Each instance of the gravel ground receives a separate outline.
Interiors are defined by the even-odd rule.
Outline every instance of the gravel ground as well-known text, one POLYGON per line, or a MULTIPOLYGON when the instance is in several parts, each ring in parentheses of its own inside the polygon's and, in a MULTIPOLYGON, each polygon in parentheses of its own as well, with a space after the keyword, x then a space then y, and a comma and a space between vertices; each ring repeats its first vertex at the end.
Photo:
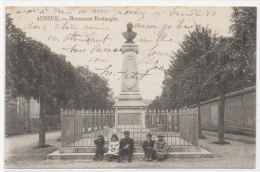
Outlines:
POLYGON ((134 159, 132 163, 120 163, 103 161, 99 162, 95 162, 91 160, 56 160, 46 159, 46 155, 58 149, 60 145, 60 141, 57 141, 59 134, 56 134, 56 137, 47 137, 46 142, 52 146, 47 148, 41 149, 37 148, 33 148, 34 145, 26 145, 18 149, 14 149, 10 152, 6 154, 5 159, 5 168, 98 168, 166 168, 255 168, 255 148, 256 146, 253 137, 242 136, 227 134, 226 140, 232 144, 223 145, 219 145, 211 143, 217 140, 217 133, 205 131, 203 132, 207 139, 203 139, 199 140, 199 144, 204 148, 208 150, 214 154, 213 158, 200 158, 178 159, 169 159, 162 162, 146 162, 136 159, 134 159))
MULTIPOLYGON (((36 147, 38 144, 38 139, 39 135, 35 133, 34 134, 28 133, 29 134, 18 135, 6 136, 4 142, 5 150, 5 154, 7 154, 11 152, 13 152, 17 150, 22 150, 28 146, 31 147, 36 147)), ((48 131, 46 134, 46 139, 47 143, 45 144, 49 144, 48 141, 50 141, 57 140, 60 136, 60 131, 48 131)))

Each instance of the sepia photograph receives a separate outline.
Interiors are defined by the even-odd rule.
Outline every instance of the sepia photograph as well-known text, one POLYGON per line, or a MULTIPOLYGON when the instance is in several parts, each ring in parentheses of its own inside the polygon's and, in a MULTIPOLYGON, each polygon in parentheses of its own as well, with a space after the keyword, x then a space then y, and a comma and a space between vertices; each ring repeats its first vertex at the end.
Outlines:
POLYGON ((53 6, 50 2, 48 6, 5 5, 4 10, 4 72, 4 119, 3 123, 4 169, 18 169, 24 171, 28 169, 174 169, 256 169, 256 128, 257 124, 256 107, 256 98, 257 14, 258 6, 137 6, 92 6, 53 6))

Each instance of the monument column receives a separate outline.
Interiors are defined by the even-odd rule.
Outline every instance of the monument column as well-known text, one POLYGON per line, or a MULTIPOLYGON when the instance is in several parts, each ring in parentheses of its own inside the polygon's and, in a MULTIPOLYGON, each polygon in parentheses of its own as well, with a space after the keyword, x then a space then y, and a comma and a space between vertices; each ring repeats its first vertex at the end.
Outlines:
POLYGON ((138 118, 143 116, 142 108, 148 107, 143 103, 141 95, 139 91, 139 83, 138 74, 137 61, 138 47, 133 40, 137 34, 136 32, 132 31, 133 25, 132 23, 127 23, 127 31, 122 33, 125 39, 126 39, 125 43, 121 46, 121 51, 123 55, 122 76, 121 87, 121 91, 114 106, 116 109, 116 111, 120 111, 120 113, 117 113, 118 119, 116 126, 121 125, 129 125, 133 123, 141 126, 142 119, 138 118))
POLYGON ((115 112, 115 127, 118 128, 118 112, 116 107, 115 112))
POLYGON ((138 50, 138 46, 134 43, 133 39, 136 37, 137 33, 132 31, 132 27, 133 27, 132 23, 128 23, 127 26, 127 31, 122 33, 124 37, 126 40, 125 44, 121 47, 121 51, 123 55, 124 59, 123 60, 123 65, 122 70, 123 76, 121 84, 121 93, 118 98, 118 100, 141 100, 142 98, 139 92, 139 88, 138 77, 137 72, 138 74, 137 62, 136 57, 137 59, 138 50))

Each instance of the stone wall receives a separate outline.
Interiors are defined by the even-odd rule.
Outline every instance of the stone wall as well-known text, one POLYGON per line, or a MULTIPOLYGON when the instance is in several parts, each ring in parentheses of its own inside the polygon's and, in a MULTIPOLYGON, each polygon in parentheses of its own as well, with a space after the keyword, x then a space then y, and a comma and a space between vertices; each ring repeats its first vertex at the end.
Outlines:
POLYGON ((21 121, 18 116, 17 113, 17 103, 15 102, 5 103, 5 135, 15 134, 19 134, 23 133, 23 129, 24 130, 22 126, 24 126, 25 125, 21 125, 21 121))
POLYGON ((23 98, 11 99, 6 96, 5 107, 5 134, 7 135, 18 134, 27 133, 34 132, 32 133, 38 132, 38 122, 40 110, 40 104, 35 100, 30 98, 29 105, 27 100, 23 98))
MULTIPOLYGON (((251 87, 235 92, 226 95, 225 114, 225 131, 227 132, 241 134, 251 135, 255 135, 256 123, 256 87, 251 87)), ((219 98, 215 98, 201 103, 201 111, 202 129, 218 131, 218 114, 219 98)))

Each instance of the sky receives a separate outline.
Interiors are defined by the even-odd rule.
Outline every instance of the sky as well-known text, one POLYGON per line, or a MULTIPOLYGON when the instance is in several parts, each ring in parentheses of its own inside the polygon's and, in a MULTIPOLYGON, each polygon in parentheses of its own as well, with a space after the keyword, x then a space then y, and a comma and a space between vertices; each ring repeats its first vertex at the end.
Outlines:
POLYGON ((137 34, 135 41, 139 49, 137 56, 138 73, 147 73, 146 77, 140 78, 139 85, 139 89, 143 99, 152 99, 161 94, 164 77, 164 70, 168 69, 171 57, 180 47, 179 45, 187 34, 194 29, 195 24, 206 26, 218 35, 229 36, 229 28, 231 24, 230 20, 232 12, 232 8, 228 7, 173 7, 165 7, 7 7, 6 13, 10 13, 14 23, 17 27, 22 29, 28 36, 47 45, 53 51, 58 54, 64 54, 67 61, 71 62, 74 66, 86 66, 92 71, 97 73, 108 80, 109 85, 115 96, 119 95, 121 86, 123 55, 119 50, 125 41, 121 33, 126 31, 126 24, 131 21, 134 25, 133 29, 137 34))

